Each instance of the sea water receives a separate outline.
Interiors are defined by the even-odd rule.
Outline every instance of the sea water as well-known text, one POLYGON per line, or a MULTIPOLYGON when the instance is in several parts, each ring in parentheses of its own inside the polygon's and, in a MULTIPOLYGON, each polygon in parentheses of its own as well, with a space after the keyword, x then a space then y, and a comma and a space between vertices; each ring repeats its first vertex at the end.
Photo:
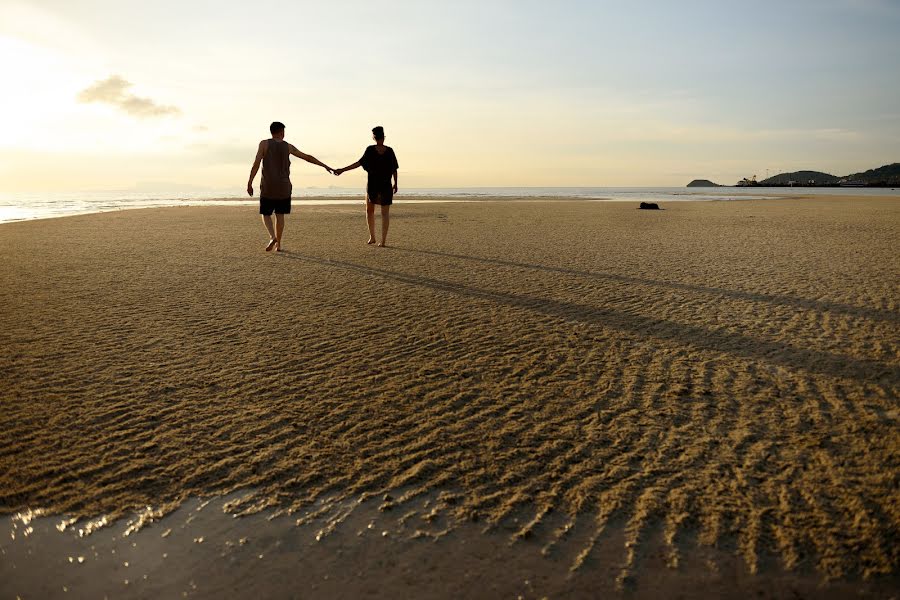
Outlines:
MULTIPOLYGON (((458 201, 475 201, 491 198, 516 200, 559 199, 567 198, 587 201, 666 202, 689 201, 722 201, 803 195, 822 196, 900 196, 900 188, 736 188, 730 187, 708 188, 656 187, 472 187, 468 188, 403 188, 395 201, 425 202, 447 199, 458 201)), ((248 198, 243 188, 235 188, 185 192, 160 191, 156 192, 108 191, 34 193, 0 193, 0 223, 7 222, 129 209, 177 206, 232 205, 255 205, 258 200, 248 198)), ((294 202, 304 204, 353 204, 363 201, 364 191, 358 188, 302 188, 294 187, 294 202)))

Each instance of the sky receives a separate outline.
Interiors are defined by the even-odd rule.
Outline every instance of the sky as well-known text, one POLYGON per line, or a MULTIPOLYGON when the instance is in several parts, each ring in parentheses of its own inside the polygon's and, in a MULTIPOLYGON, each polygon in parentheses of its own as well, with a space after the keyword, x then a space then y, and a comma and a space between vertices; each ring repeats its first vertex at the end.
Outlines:
MULTIPOLYGON (((370 142, 372 126, 383 125, 400 161, 400 188, 496 186, 681 186, 698 177, 729 185, 744 177, 812 168, 842 175, 900 161, 900 0, 661 1, 531 0, 332 2, 244 0, 0 0, 0 192, 109 190, 244 189, 257 145, 274 119, 286 123, 286 140, 335 168, 355 162, 370 142)), ((357 170, 336 178, 309 164, 294 162, 294 187, 362 186, 364 174, 357 170)))

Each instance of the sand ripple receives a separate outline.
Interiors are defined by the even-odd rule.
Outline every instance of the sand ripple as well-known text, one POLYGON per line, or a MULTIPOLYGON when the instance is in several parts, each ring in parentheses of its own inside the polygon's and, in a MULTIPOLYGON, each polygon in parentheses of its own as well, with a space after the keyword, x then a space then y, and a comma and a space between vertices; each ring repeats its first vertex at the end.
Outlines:
POLYGON ((547 203, 397 206, 392 249, 368 248, 358 209, 303 207, 289 221, 287 253, 276 257, 262 252, 265 237, 251 209, 199 208, 137 211, 4 225, 0 231, 0 373, 0 513, 35 508, 82 517, 119 516, 141 510, 164 515, 189 497, 255 489, 229 508, 237 512, 271 507, 306 515, 314 504, 339 527, 350 500, 380 497, 383 510, 428 524, 422 535, 445 535, 462 519, 509 532, 511 540, 538 539, 547 554, 572 550, 572 569, 580 569, 610 526, 625 528, 620 577, 625 582, 640 566, 642 541, 662 535, 672 567, 701 543, 735 549, 754 573, 776 562, 788 568, 815 568, 829 578, 896 573, 900 564, 900 404, 900 267, 896 255, 900 201, 887 199, 677 204, 658 214, 616 204, 547 203), (438 494, 425 512, 415 499, 438 494))

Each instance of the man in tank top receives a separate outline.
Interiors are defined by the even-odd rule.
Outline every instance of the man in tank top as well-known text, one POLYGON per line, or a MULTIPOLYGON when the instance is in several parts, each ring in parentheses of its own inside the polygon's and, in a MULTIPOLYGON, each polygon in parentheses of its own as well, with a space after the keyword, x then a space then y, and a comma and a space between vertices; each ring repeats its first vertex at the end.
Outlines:
POLYGON ((271 139, 261 141, 250 173, 247 189, 248 195, 253 196, 253 183, 261 163, 262 169, 259 212, 271 239, 264 250, 282 251, 282 235, 284 228, 284 215, 291 212, 292 185, 290 179, 290 154, 313 164, 319 165, 332 174, 332 169, 314 157, 301 152, 291 144, 284 141, 285 125, 279 122, 274 122, 270 125, 271 139), (273 227, 272 217, 275 213, 275 222, 273 227))

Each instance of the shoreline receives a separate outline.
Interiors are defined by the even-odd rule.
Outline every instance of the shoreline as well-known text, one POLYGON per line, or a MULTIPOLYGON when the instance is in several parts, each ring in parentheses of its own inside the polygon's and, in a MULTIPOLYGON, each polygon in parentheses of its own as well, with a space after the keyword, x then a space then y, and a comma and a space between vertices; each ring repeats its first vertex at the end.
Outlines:
MULTIPOLYGON (((850 189, 846 194, 817 196, 799 193, 785 195, 777 194, 740 195, 729 198, 703 198, 704 192, 685 192, 686 199, 670 200, 660 199, 653 196, 628 198, 596 197, 570 197, 550 195, 540 196, 411 196, 397 197, 396 205, 476 203, 549 203, 564 202, 639 203, 643 201, 653 201, 659 204, 698 202, 734 202, 784 200, 887 200, 900 197, 900 192, 896 195, 857 196, 850 189)), ((167 208, 212 207, 253 207, 258 205, 258 199, 228 198, 212 198, 208 199, 162 200, 160 204, 109 207, 62 214, 39 215, 12 219, 0 220, 0 225, 87 215, 114 213, 125 211, 167 208)), ((320 196, 293 198, 294 209, 306 206, 352 206, 365 203, 363 198, 320 196)), ((150 199, 143 202, 153 203, 158 201, 150 199)))

